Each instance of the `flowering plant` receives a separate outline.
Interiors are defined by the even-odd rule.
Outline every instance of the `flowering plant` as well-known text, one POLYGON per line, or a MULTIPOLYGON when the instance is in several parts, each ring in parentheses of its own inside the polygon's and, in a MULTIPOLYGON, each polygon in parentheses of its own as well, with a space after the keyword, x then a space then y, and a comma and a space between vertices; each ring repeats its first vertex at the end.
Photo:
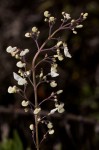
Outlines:
POLYGON ((61 23, 59 27, 53 31, 53 27, 56 22, 57 21, 55 17, 50 14, 49 11, 45 11, 44 14, 45 19, 43 20, 49 24, 49 34, 47 38, 42 44, 43 45, 39 45, 38 39, 40 35, 40 32, 37 27, 33 27, 31 32, 25 34, 25 37, 33 39, 36 45, 37 50, 32 60, 31 64, 31 68, 29 71, 27 68, 27 63, 25 59, 26 54, 29 53, 29 49, 20 50, 19 48, 10 46, 5 50, 18 60, 16 66, 19 68, 18 73, 13 72, 13 76, 19 86, 23 86, 24 88, 23 89, 15 85, 13 87, 9 86, 8 91, 10 93, 17 93, 21 95, 23 99, 21 103, 26 113, 28 110, 29 107, 33 114, 35 121, 35 123, 30 124, 29 128, 32 130, 32 134, 33 140, 37 150, 41 149, 40 148, 40 145, 47 136, 47 134, 51 134, 50 135, 54 133, 54 130, 53 125, 51 121, 47 120, 47 116, 50 116, 56 112, 61 113, 65 111, 64 107, 64 103, 60 102, 58 99, 58 95, 62 93, 63 91, 64 90, 59 90, 55 92, 52 92, 48 97, 44 99, 39 103, 38 100, 37 89, 38 91, 38 86, 43 83, 47 83, 53 88, 57 86, 57 83, 55 79, 59 76, 58 69, 57 71, 58 65, 56 60, 61 61, 66 57, 71 58, 71 54, 69 53, 67 43, 61 39, 57 37, 58 38, 55 37, 56 33, 67 29, 71 30, 74 34, 77 34, 76 28, 83 28, 82 21, 86 19, 88 15, 87 13, 81 13, 80 17, 77 19, 71 19, 71 15, 65 12, 62 12, 62 16, 61 23), (51 109, 46 116, 41 116, 42 109, 42 105, 45 101, 49 101, 49 100, 54 102, 54 108, 51 109), (44 134, 42 140, 40 141, 39 139, 38 126, 41 122, 42 123, 46 125, 48 129, 44 134), (45 76, 45 74, 42 67, 39 74, 37 74, 37 70, 38 66, 43 62, 47 62, 46 63, 50 64, 50 70, 45 76), (34 91, 34 100, 31 102, 26 95, 27 85, 31 84, 34 91), (55 44, 52 47, 46 48, 45 47, 49 41, 54 40, 55 40, 55 44), (38 56, 44 52, 44 56, 41 60, 37 61, 38 56), (51 79, 50 81, 48 78, 49 76, 51 79), (53 53, 48 53, 51 52, 53 53))

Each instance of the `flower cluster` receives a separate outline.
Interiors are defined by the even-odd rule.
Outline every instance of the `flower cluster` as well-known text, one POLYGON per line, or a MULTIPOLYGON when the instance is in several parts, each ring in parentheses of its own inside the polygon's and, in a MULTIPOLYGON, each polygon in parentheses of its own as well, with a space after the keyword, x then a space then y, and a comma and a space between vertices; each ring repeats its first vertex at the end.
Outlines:
POLYGON ((56 88, 57 84, 56 80, 59 76, 58 67, 57 61, 61 61, 66 58, 70 58, 72 57, 70 53, 66 42, 58 37, 56 39, 55 34, 58 32, 69 29, 70 30, 75 34, 77 34, 77 33, 76 29, 81 28, 83 27, 82 22, 82 21, 86 19, 88 15, 87 13, 81 13, 80 17, 77 19, 71 19, 71 15, 65 12, 62 12, 62 17, 60 26, 56 29, 57 30, 52 31, 53 26, 56 22, 56 18, 49 13, 49 11, 45 11, 44 13, 44 17, 45 17, 44 21, 49 23, 49 34, 47 38, 42 44, 40 47, 38 40, 38 39, 40 32, 37 27, 34 26, 31 31, 32 32, 26 32, 25 37, 34 39, 37 49, 37 51, 31 63, 31 67, 29 71, 25 59, 25 57, 28 52, 29 54, 29 49, 26 49, 22 50, 16 47, 9 46, 6 50, 9 53, 18 60, 16 64, 18 68, 18 73, 13 72, 13 76, 14 78, 17 82, 18 88, 16 85, 12 86, 9 86, 8 91, 10 93, 17 93, 21 95, 23 100, 22 100, 21 104, 26 112, 27 112, 29 108, 32 113, 34 117, 34 122, 30 124, 29 128, 32 130, 32 137, 37 149, 39 150, 38 129, 38 124, 43 123, 47 126, 48 130, 44 135, 44 139, 46 138, 47 134, 51 134, 50 135, 54 133, 53 124, 47 118, 55 113, 62 113, 65 111, 64 107, 64 103, 59 101, 58 99, 59 93, 60 95, 63 91, 64 90, 59 90, 55 92, 52 92, 48 97, 44 99, 40 102, 38 102, 38 94, 37 89, 38 91, 38 86, 43 83, 48 83, 49 87, 56 88), (52 101, 52 108, 51 110, 47 112, 47 114, 42 116, 42 105, 45 101, 48 102, 48 101, 52 101), (29 99, 26 94, 27 88, 28 90, 27 85, 32 85, 32 87, 34 91, 34 97, 32 103, 29 99), (43 62, 48 63, 49 67, 49 71, 46 75, 43 68, 40 69, 39 74, 37 73, 37 69, 39 65, 43 62), (50 40, 52 40, 55 39, 56 43, 50 48, 45 48, 45 47, 50 40), (38 56, 44 52, 44 57, 40 60, 38 60, 38 56), (20 86, 24 86, 21 90, 20 86), (47 77, 50 76, 50 79, 47 77))
POLYGON ((50 16, 52 15, 48 12, 50 11, 45 11, 44 14, 45 20, 43 21, 51 23, 53 25, 55 23, 56 19, 54 16, 50 16))
MULTIPOLYGON (((6 51, 11 54, 11 55, 17 59, 18 59, 18 63, 17 61, 16 65, 19 69, 18 73, 20 74, 18 74, 14 72, 13 71, 13 76, 16 81, 17 81, 18 85, 23 85, 27 84, 26 78, 30 73, 30 71, 23 71, 25 70, 26 66, 26 63, 24 58, 27 53, 29 53, 29 49, 20 50, 19 48, 10 46, 8 47, 7 47, 6 51), (23 68, 24 70, 22 70, 23 68)), ((18 91, 14 89, 16 88, 13 87, 12 91, 10 87, 10 90, 7 91, 10 93, 14 93, 18 91)))
POLYGON ((40 32, 37 27, 33 26, 35 27, 32 27, 32 31, 31 32, 27 32, 25 35, 25 37, 29 38, 30 37, 35 38, 33 39, 37 39, 39 36, 40 32))

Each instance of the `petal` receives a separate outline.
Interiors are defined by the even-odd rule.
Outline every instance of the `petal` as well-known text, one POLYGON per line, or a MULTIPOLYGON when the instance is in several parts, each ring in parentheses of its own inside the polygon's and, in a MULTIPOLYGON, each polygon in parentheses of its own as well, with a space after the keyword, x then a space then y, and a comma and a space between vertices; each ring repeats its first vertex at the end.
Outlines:
POLYGON ((68 53, 68 48, 66 47, 64 47, 64 55, 67 57, 71 58, 71 56, 69 52, 68 53))

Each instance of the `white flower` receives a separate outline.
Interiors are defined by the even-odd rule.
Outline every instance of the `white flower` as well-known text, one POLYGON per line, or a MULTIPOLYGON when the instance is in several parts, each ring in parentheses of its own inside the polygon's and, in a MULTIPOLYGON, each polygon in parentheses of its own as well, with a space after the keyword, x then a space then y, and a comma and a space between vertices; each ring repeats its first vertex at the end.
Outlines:
POLYGON ((66 13, 65 15, 67 20, 71 19, 70 14, 66 13))
POLYGON ((64 51, 64 55, 67 57, 71 58, 71 56, 69 52, 68 51, 67 44, 63 43, 64 51))
POLYGON ((88 13, 81 13, 81 14, 83 17, 83 19, 86 19, 88 15, 88 13))
POLYGON ((21 62, 20 60, 19 62, 17 62, 16 66, 20 68, 26 67, 25 66, 26 64, 21 62))
POLYGON ((57 85, 57 83, 53 80, 52 82, 51 80, 50 86, 52 87, 56 87, 57 85))
POLYGON ((55 106, 60 114, 61 113, 62 113, 66 110, 62 107, 64 107, 64 103, 60 103, 62 104, 55 104, 55 106))
POLYGON ((8 47, 7 47, 6 51, 12 55, 12 56, 16 56, 16 54, 20 51, 16 48, 18 47, 14 47, 10 46, 8 47))
POLYGON ((34 110, 34 114, 37 115, 41 110, 41 108, 37 108, 34 110))
POLYGON ((34 26, 33 28, 32 26, 32 32, 35 33, 38 31, 38 28, 34 26))
POLYGON ((62 113, 66 110, 63 108, 59 109, 58 110, 59 113, 62 113))
POLYGON ((30 37, 30 33, 25 33, 25 37, 30 37))
POLYGON ((28 112, 28 108, 25 108, 24 111, 27 112, 28 112))
POLYGON ((27 76, 29 76, 31 72, 30 69, 28 72, 27 70, 24 74, 27 76))
POLYGON ((18 72, 20 75, 21 76, 22 76, 23 78, 24 74, 23 70, 19 69, 18 72))
POLYGON ((23 100, 21 104, 24 108, 25 107, 29 105, 29 101, 27 101, 23 100))
POLYGON ((59 55, 54 55, 54 58, 58 58, 59 61, 62 61, 64 59, 62 54, 57 54, 59 55))
POLYGON ((16 54, 15 57, 16 59, 20 59, 20 58, 19 54, 16 54))
POLYGON ((59 90, 58 89, 57 94, 61 94, 63 91, 64 90, 59 90))
POLYGON ((82 28, 84 26, 82 25, 77 25, 76 28, 82 28))
POLYGON ((54 134, 54 129, 51 129, 48 131, 50 135, 53 134, 54 134))
POLYGON ((63 43, 64 42, 60 41, 57 43, 57 47, 61 47, 59 46, 63 44, 63 43))
POLYGON ((62 54, 58 55, 58 60, 61 61, 64 59, 62 54))
POLYGON ((51 69, 51 73, 50 73, 52 77, 56 77, 60 75, 57 73, 57 64, 52 64, 51 69))
POLYGON ((22 78, 21 77, 18 81, 18 85, 23 85, 27 83, 26 79, 22 78))
POLYGON ((34 130, 34 125, 32 124, 30 124, 29 128, 31 129, 29 130, 34 130))
POLYGON ((14 52, 17 48, 18 47, 14 47, 10 46, 9 47, 8 46, 6 50, 9 54, 10 53, 14 52))
POLYGON ((18 85, 23 85, 27 83, 26 79, 24 78, 23 78, 14 72, 13 71, 13 76, 16 81, 18 81, 18 85))
POLYGON ((55 64, 52 64, 51 69, 51 71, 57 72, 57 64, 53 63, 55 64))
POLYGON ((29 49, 23 49, 25 50, 21 51, 20 56, 22 56, 26 55, 29 51, 29 49))
POLYGON ((16 93, 17 91, 17 87, 16 86, 10 87, 12 86, 9 86, 8 91, 8 93, 16 93))
POLYGON ((56 77, 60 75, 59 74, 53 71, 51 71, 51 75, 52 77, 56 77))
POLYGON ((73 30, 73 33, 76 34, 77 34, 77 31, 73 30))
POLYGON ((50 121, 47 125, 47 126, 49 129, 53 128, 53 125, 50 121))
POLYGON ((51 115, 55 113, 58 109, 59 108, 55 108, 53 109, 52 109, 48 115, 51 115))
POLYGON ((43 76, 43 70, 41 70, 41 72, 39 76, 41 79, 43 76))
POLYGON ((44 14, 45 17, 50 17, 49 11, 45 11, 44 14))
POLYGON ((55 21, 55 17, 51 16, 50 18, 49 16, 49 22, 54 22, 55 21))
POLYGON ((62 14, 65 20, 66 19, 68 20, 71 19, 70 14, 63 12, 62 13, 62 14))

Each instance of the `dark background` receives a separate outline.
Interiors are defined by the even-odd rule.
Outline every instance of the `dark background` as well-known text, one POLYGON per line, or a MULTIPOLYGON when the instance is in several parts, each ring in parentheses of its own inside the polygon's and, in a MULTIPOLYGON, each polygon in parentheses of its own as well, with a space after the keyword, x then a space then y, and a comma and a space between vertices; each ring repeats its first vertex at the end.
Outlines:
MULTIPOLYGON (((20 137, 25 149, 29 146, 33 148, 33 144, 30 131, 28 127, 32 120, 32 116, 28 114, 27 115, 20 113, 6 112, 1 110, 15 110, 16 108, 20 108, 21 98, 16 95, 12 95, 7 93, 8 85, 14 85, 15 83, 12 76, 12 72, 17 70, 15 66, 16 62, 10 55, 6 53, 6 47, 10 45, 12 46, 16 46, 23 49, 28 47, 31 51, 33 57, 35 47, 33 41, 24 37, 25 33, 31 30, 31 29, 35 24, 41 32, 40 38, 39 42, 42 43, 47 35, 47 25, 43 21, 43 12, 48 9, 57 19, 57 20, 61 18, 61 12, 64 11, 71 14, 72 18, 78 18, 81 12, 88 12, 88 19, 83 22, 84 27, 78 30, 78 34, 75 35, 70 31, 63 32, 62 37, 66 40, 68 44, 69 50, 72 56, 72 59, 67 59, 60 63, 59 64, 60 77, 58 81, 58 85, 59 89, 63 89, 64 91, 59 98, 59 99, 65 103, 66 113, 59 118, 52 117, 51 119, 53 122, 55 130, 55 134, 47 139, 45 143, 41 146, 43 150, 72 150, 99 150, 99 126, 98 122, 99 118, 99 48, 99 5, 98 0, 91 1, 87 0, 80 1, 74 0, 59 0, 55 1, 47 0, 27 0, 29 1, 19 0, 14 1, 12 0, 0 0, 0 124, 1 140, 3 135, 2 128, 6 124, 9 131, 8 138, 12 138, 12 134, 14 129, 16 129, 20 137), (1 109, 5 107, 7 109, 1 109), (61 145, 61 148, 58 147, 61 145)), ((42 85, 39 89, 38 93, 39 99, 44 98, 49 90, 46 86, 42 85)), ((30 90, 30 97, 32 100, 33 94, 30 90)), ((31 56, 28 56, 27 61, 30 62, 31 56)), ((40 133, 45 129, 41 128, 40 133)), ((45 70, 47 67, 45 64, 45 70)))

